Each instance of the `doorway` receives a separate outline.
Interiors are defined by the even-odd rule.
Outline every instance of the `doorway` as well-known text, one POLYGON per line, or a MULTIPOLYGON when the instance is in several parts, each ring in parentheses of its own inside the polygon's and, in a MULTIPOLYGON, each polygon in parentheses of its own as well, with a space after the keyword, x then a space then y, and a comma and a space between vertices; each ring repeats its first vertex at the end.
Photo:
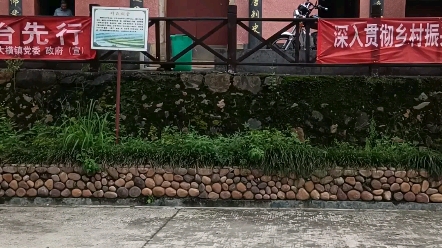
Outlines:
POLYGON ((406 7, 405 16, 408 17, 439 17, 441 12, 442 12, 442 4, 440 0, 407 0, 406 3, 406 7))
MULTIPOLYGON (((38 0, 38 11, 39 15, 46 16, 53 16, 56 9, 60 7, 61 3, 61 0, 38 0)), ((68 8, 72 11, 72 12, 75 17, 75 0, 65 0, 67 3, 68 8)))
MULTIPOLYGON (((167 17, 226 17, 228 12, 229 0, 209 0, 211 1, 203 0, 169 0, 167 6, 167 17)), ((184 21, 175 22, 188 31, 193 35, 199 38, 218 25, 221 21, 192 21, 188 22, 184 21)), ((225 26, 203 41, 209 45, 227 45, 227 27, 225 26)), ((171 29, 171 34, 181 33, 173 27, 171 29)))
MULTIPOLYGON (((168 0, 167 9, 167 17, 226 17, 228 12, 229 0, 168 0)), ((200 38, 215 27, 220 24, 220 21, 176 21, 176 23, 194 36, 200 38)), ((228 34, 227 26, 225 26, 203 41, 212 48, 224 48, 227 46, 228 34)), ((193 61, 214 61, 215 57, 213 54, 198 44, 192 51, 193 53, 193 61)), ((171 34, 178 34, 182 32, 172 27, 171 28, 171 34)))
POLYGON ((323 6, 328 8, 328 10, 327 11, 321 10, 319 10, 319 16, 323 18, 359 18, 360 16, 360 0, 319 0, 319 4, 323 6))

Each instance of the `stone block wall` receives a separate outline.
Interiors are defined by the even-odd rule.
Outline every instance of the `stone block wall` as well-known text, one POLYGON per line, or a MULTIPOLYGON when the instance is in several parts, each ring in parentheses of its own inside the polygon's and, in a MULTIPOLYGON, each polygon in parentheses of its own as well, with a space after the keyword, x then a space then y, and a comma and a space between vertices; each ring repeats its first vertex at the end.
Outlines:
MULTIPOLYGON (((336 140, 347 142, 354 145, 365 145, 368 131, 375 129, 377 133, 392 137, 396 137, 416 145, 442 151, 442 146, 440 120, 442 116, 442 78, 344 77, 310 77, 236 74, 232 75, 224 73, 161 73, 126 71, 122 75, 121 102, 122 124, 125 136, 134 135, 156 139, 167 126, 183 130, 191 129, 201 134, 230 134, 250 128, 255 129, 274 129, 301 128, 304 135, 313 145, 328 146, 334 145, 336 140)), ((9 73, 0 73, 0 116, 6 117, 16 124, 18 129, 26 129, 37 122, 54 123, 63 115, 73 117, 78 115, 78 107, 85 110, 92 100, 96 105, 98 114, 102 115, 115 113, 116 76, 114 72, 95 73, 39 70, 22 70, 17 72, 15 81, 9 73)))
POLYGON ((265 200, 276 200, 280 199, 297 200, 352 201, 386 201, 427 203, 431 202, 442 203, 442 178, 430 177, 426 171, 403 170, 391 168, 375 168, 358 170, 337 168, 326 171, 316 171, 310 178, 300 178, 295 175, 281 176, 264 175, 261 171, 255 170, 227 168, 211 169, 177 168, 173 169, 153 168, 144 167, 118 168, 109 167, 102 172, 91 176, 84 175, 80 167, 19 165, 8 165, 0 167, 0 197, 31 197, 76 198, 80 197, 89 198, 114 198, 161 197, 182 198, 191 197, 204 199, 265 200))

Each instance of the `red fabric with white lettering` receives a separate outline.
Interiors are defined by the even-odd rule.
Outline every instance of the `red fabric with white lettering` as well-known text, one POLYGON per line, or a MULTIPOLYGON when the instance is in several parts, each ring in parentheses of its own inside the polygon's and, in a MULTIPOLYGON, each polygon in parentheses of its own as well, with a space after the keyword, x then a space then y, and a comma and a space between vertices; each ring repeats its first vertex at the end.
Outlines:
POLYGON ((10 59, 14 58, 38 60, 89 60, 95 57, 96 51, 91 49, 91 18, 87 17, 40 17, 36 16, 28 17, 10 17, 0 16, 0 59, 10 59))
POLYGON ((401 63, 405 64, 418 63, 442 63, 441 53, 442 41, 440 34, 442 34, 442 21, 438 18, 400 18, 396 19, 376 18, 363 18, 359 19, 319 19, 318 40, 317 63, 322 64, 344 64, 401 63))

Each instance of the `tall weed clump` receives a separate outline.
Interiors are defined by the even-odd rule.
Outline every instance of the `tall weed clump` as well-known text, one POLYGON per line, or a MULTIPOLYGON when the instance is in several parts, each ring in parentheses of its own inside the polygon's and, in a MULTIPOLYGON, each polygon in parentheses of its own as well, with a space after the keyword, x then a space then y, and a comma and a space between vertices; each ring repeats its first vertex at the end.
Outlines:
POLYGON ((99 152, 104 150, 111 144, 115 142, 115 136, 111 127, 112 123, 109 120, 109 114, 99 115, 95 110, 95 102, 91 102, 87 106, 86 111, 83 111, 79 105, 77 116, 69 118, 65 117, 60 125, 59 130, 58 138, 62 143, 62 149, 69 154, 75 154, 87 151, 97 151, 99 152))
MULTIPOLYGON (((1 116, 0 117, 0 154, 2 154, 7 157, 11 156, 14 152, 20 148, 22 144, 20 134, 14 129, 14 125, 13 124, 7 117, 1 116)), ((0 163, 1 161, 2 160, 0 156, 0 163)))
POLYGON ((62 122, 58 129, 57 139, 61 142, 61 152, 65 158, 73 159, 74 158, 82 164, 86 172, 93 173, 99 170, 99 167, 96 161, 97 157, 111 147, 115 141, 115 136, 111 128, 112 124, 109 120, 109 114, 99 115, 95 110, 95 102, 92 101, 87 105, 84 111, 78 103, 77 116, 68 118, 65 115, 62 122))

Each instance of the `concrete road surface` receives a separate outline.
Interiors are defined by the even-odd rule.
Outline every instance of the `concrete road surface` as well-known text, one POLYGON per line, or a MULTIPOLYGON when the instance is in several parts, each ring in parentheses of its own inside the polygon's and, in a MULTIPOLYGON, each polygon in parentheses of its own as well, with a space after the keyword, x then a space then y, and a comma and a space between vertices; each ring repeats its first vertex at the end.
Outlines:
POLYGON ((101 247, 106 248, 116 247, 129 248, 158 248, 169 247, 173 248, 214 247, 242 248, 249 247, 265 248, 294 247, 428 247, 442 247, 442 212, 420 211, 380 211, 324 210, 216 209, 140 207, 133 208, 125 207, 14 207, 0 207, 0 247, 5 248, 41 248, 101 247))

